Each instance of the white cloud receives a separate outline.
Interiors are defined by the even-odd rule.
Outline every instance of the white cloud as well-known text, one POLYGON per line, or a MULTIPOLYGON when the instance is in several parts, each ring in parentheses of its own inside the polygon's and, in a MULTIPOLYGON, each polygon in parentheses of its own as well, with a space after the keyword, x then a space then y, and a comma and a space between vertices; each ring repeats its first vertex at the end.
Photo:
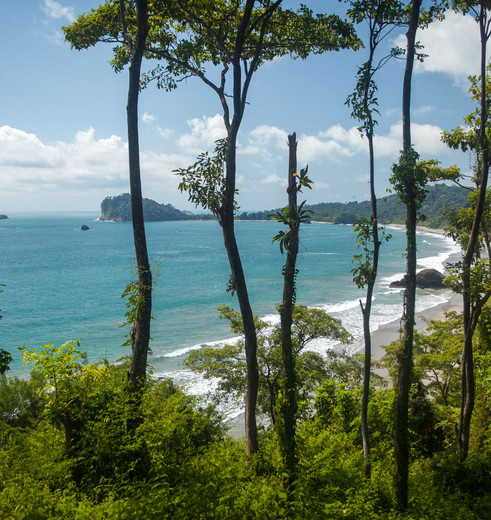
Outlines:
POLYGON ((219 113, 211 117, 204 116, 201 118, 194 118, 188 121, 187 123, 191 130, 191 133, 182 135, 177 141, 178 145, 187 152, 195 154, 214 148, 214 144, 216 140, 226 137, 226 130, 224 124, 223 118, 219 113))
POLYGON ((286 175, 285 178, 281 178, 278 174, 273 173, 264 178, 260 181, 263 184, 272 184, 287 185, 286 175))
POLYGON ((145 124, 150 125, 156 121, 156 120, 155 116, 152 115, 146 112, 145 112, 142 117, 142 120, 145 124))
MULTIPOLYGON (((467 90, 469 85, 467 79, 469 75, 479 74, 480 66, 480 45, 479 28, 472 15, 464 15, 448 11, 443 21, 432 22, 426 30, 418 31, 417 38, 424 46, 423 52, 429 56, 422 63, 418 62, 415 65, 415 72, 438 72, 450 75, 453 79, 455 84, 467 90)), ((402 35, 397 38, 395 43, 402 47, 406 46, 406 36, 402 35)))
MULTIPOLYGON (((45 193, 51 196, 56 192, 63 196, 68 193, 105 190, 112 194, 128 191, 128 168, 127 143, 120 137, 115 135, 102 139, 96 139, 94 128, 77 132, 73 142, 58 141, 52 144, 46 144, 35 135, 7 126, 1 126, 0 131, 0 183, 8 188, 9 193, 45 193)), ((178 181, 172 170, 190 162, 188 157, 176 154, 166 154, 141 151, 142 182, 146 190, 176 188, 178 181)))
POLYGON ((288 137, 287 132, 275 126, 261 125, 250 131, 248 138, 248 142, 246 146, 240 146, 238 152, 243 155, 259 155, 263 161, 276 161, 279 151, 283 152, 288 149, 287 143, 288 137))
POLYGON ((174 130, 165 128, 164 129, 159 126, 157 126, 157 130, 159 134, 162 138, 167 139, 174 133, 174 130))
POLYGON ((42 8, 45 13, 49 18, 56 19, 64 18, 67 22, 72 23, 75 19, 74 12, 74 8, 70 6, 63 6, 59 3, 53 0, 44 0, 44 5, 42 8))
POLYGON ((413 109, 412 111, 413 115, 423 115, 431 112, 435 110, 435 107, 433 106, 425 105, 413 109))

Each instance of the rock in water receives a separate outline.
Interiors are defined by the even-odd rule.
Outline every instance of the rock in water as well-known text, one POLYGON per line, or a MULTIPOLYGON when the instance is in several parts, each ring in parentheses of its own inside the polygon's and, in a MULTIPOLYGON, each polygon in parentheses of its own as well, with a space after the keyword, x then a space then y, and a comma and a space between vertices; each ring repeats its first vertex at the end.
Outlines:
POLYGON ((86 225, 85 224, 81 226, 81 230, 89 230, 90 228, 86 225))
POLYGON ((425 269, 417 273, 416 279, 416 283, 417 287, 422 288, 441 289, 445 288, 443 282, 444 278, 443 274, 435 269, 425 269))
MULTIPOLYGON (((416 274, 416 285, 418 288, 429 289, 443 289, 446 287, 443 283, 444 276, 436 269, 425 269, 416 274)), ((406 287, 405 276, 402 280, 396 281, 391 283, 389 287, 406 287)))
POLYGON ((8 216, 4 214, 0 214, 0 220, 5 220, 10 218, 8 216))

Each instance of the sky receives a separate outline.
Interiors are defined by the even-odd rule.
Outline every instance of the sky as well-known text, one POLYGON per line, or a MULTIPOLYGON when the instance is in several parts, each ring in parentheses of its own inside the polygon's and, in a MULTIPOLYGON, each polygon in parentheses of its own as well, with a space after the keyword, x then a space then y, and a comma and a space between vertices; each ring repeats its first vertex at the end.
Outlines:
MULTIPOLYGON (((126 124, 127 70, 117 73, 111 68, 112 45, 103 43, 84 51, 71 50, 60 29, 103 2, 96 0, 23 0, 5 3, 0 21, 0 61, 3 69, 0 84, 0 214, 34 211, 99 211, 102 199, 129 191, 126 124)), ((295 131, 298 136, 298 167, 308 166, 314 189, 304 194, 309 203, 362 201, 369 198, 367 144, 358 131, 345 100, 354 88, 356 70, 366 59, 366 50, 330 52, 301 61, 283 57, 266 64, 254 74, 238 142, 238 181, 240 210, 250 211, 286 206, 287 136, 295 131)), ((422 159, 438 158, 444 167, 455 164, 467 173, 472 168, 472 156, 448 149, 440 140, 440 133, 463 124, 464 116, 474 109, 468 93, 468 74, 479 74, 479 30, 473 17, 449 12, 443 22, 435 22, 417 36, 429 57, 415 67, 412 104, 412 141, 422 159)), ((213 149, 214 141, 226 135, 218 96, 198 78, 190 78, 169 93, 150 85, 140 96, 139 114, 143 196, 186 210, 196 209, 177 188, 179 180, 172 171, 192 164, 201 152, 213 149)), ((391 165, 397 161, 402 144, 401 107, 404 61, 392 60, 377 75, 379 111, 375 142, 377 196, 387 196, 391 165)), ((297 8, 303 2, 317 12, 341 12, 345 7, 334 0, 284 0, 283 6, 297 8)), ((384 43, 383 53, 396 44, 404 47, 405 35, 393 31, 384 43)), ((365 26, 356 28, 363 37, 365 26)))

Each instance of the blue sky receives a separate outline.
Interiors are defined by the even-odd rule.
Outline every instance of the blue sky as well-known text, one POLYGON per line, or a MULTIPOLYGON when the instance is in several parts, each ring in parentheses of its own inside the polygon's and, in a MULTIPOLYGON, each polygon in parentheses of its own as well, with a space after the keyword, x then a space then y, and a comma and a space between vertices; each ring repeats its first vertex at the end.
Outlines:
MULTIPOLYGON (((111 45, 104 44, 78 53, 64 42, 61 26, 71 23, 77 16, 99 5, 97 0, 26 0, 5 3, 0 21, 0 58, 3 69, 0 94, 0 214, 21 211, 98 211, 103 198, 128 191, 126 119, 127 70, 117 74, 110 68, 111 45)), ((356 67, 366 59, 365 50, 323 54, 304 61, 282 58, 266 65, 255 74, 239 138, 238 159, 239 204, 243 210, 271 209, 286 204, 287 134, 297 132, 299 166, 307 165, 315 187, 305 195, 310 203, 368 199, 366 142, 361 139, 344 101, 354 87, 356 67)), ((471 156, 447 149, 440 141, 440 131, 462 125, 464 116, 474 108, 467 93, 467 75, 479 73, 479 29, 472 17, 449 13, 444 22, 437 22, 417 35, 430 57, 417 66, 413 84, 413 142, 422 158, 438 158, 445 167, 454 164, 469 172, 472 162, 471 156)), ((178 180, 171 170, 190 165, 201 151, 212 149, 214 140, 225 135, 218 96, 198 79, 190 78, 170 94, 150 86, 140 97, 140 141, 144 196, 185 209, 195 209, 177 189, 178 180)), ((378 75, 380 110, 376 141, 377 196, 385 196, 392 163, 396 163, 401 145, 401 92, 404 64, 393 59, 378 75)), ((340 13, 344 6, 333 0, 303 1, 315 11, 333 9, 340 13)), ((402 34, 392 33, 386 47, 405 43, 402 34)), ((297 7, 301 2, 284 0, 285 7, 297 7)))

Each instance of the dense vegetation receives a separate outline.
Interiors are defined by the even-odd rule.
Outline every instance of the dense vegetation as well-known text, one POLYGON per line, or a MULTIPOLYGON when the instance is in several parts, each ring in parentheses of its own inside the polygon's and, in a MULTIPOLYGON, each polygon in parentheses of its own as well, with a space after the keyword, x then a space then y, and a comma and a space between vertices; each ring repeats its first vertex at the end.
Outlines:
MULTIPOLYGON (((440 183, 428 187, 426 200, 421 209, 420 224, 434 228, 446 228, 451 220, 444 210, 454 210, 469 205, 468 197, 469 193, 466 189, 456 186, 440 183)), ((312 211, 311 220, 330 222, 337 224, 354 224, 360 218, 366 219, 370 217, 371 209, 370 201, 354 202, 343 203, 339 202, 322 203, 304 206, 306 209, 312 211)), ((398 224, 404 224, 406 216, 404 206, 397 195, 393 194, 379 200, 379 222, 387 224, 393 223, 398 224)), ((237 217, 242 220, 266 220, 271 218, 273 210, 256 212, 243 212, 237 217)))
MULTIPOLYGON (((109 220, 123 222, 127 222, 131 221, 131 207, 130 194, 126 193, 118 196, 110 197, 106 197, 101 204, 101 220, 109 220)), ((146 221, 187 220, 192 218, 189 214, 175 208, 170 204, 161 204, 145 197, 143 200, 143 214, 146 221)))
MULTIPOLYGON (((461 316, 453 314, 416 337, 415 364, 410 403, 410 436, 412 451, 410 475, 410 507, 404 515, 396 513, 392 480, 393 464, 393 392, 380 377, 374 377, 369 412, 372 441, 372 480, 364 478, 359 415, 363 360, 342 355, 310 359, 301 351, 300 407, 301 418, 297 426, 298 458, 294 497, 287 504, 278 439, 272 427, 264 428, 260 434, 261 450, 252 460, 246 457, 242 440, 229 438, 216 410, 202 405, 168 381, 149 380, 144 392, 139 425, 132 434, 128 426, 132 419, 126 376, 127 365, 87 364, 76 342, 60 347, 47 346, 26 354, 36 368, 29 381, 0 376, 0 517, 5 518, 54 518, 243 519, 287 518, 317 519, 425 519, 485 519, 491 507, 491 455, 490 432, 491 402, 491 355, 488 332, 491 310, 485 310, 476 344, 476 381, 479 395, 472 425, 473 439, 467 461, 461 462, 455 453, 453 426, 459 405, 458 373, 461 344, 454 339, 463 332, 461 316)), ((229 366, 230 386, 243 389, 246 376, 223 358, 222 363, 229 366)), ((384 363, 393 378, 397 346, 391 345, 384 363)), ((303 315, 297 332, 307 337, 316 320, 311 313, 306 329, 303 315)), ((277 368, 280 363, 278 353, 270 349, 268 357, 277 368)), ((265 389, 264 406, 269 400, 265 389)))

